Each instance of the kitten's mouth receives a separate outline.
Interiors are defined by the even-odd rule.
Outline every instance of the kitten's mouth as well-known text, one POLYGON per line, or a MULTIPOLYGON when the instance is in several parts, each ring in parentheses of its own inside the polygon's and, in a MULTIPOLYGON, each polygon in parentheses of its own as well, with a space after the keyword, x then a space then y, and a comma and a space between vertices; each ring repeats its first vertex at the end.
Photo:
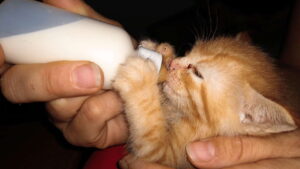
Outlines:
POLYGON ((166 64, 166 67, 169 72, 171 67, 171 66, 174 59, 170 59, 166 64))

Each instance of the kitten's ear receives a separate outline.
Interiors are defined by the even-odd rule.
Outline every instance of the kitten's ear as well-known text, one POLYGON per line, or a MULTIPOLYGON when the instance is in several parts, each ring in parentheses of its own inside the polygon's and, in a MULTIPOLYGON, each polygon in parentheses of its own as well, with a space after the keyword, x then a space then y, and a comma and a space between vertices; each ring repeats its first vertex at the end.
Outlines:
POLYGON ((246 132, 250 134, 260 134, 275 133, 293 130, 297 127, 292 117, 289 113, 284 107, 277 103, 265 97, 254 89, 248 85, 247 93, 240 109, 240 121, 245 127, 246 132))
POLYGON ((245 32, 241 32, 236 35, 235 39, 239 41, 245 42, 252 43, 252 40, 248 32, 244 31, 245 32))

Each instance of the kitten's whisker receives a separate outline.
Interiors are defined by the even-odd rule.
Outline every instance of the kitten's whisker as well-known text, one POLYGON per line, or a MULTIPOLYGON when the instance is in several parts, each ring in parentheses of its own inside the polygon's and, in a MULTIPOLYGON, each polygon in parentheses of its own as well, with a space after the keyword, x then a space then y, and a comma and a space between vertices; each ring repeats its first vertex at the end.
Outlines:
POLYGON ((210 4, 210 0, 206 0, 207 7, 208 13, 208 17, 209 21, 208 19, 209 24, 208 39, 212 38, 211 37, 212 31, 212 18, 210 4))
POLYGON ((190 30, 192 33, 194 37, 195 42, 198 38, 199 39, 200 36, 197 28, 195 25, 192 25, 191 30, 190 30))
POLYGON ((215 18, 216 16, 215 27, 214 32, 212 36, 213 40, 214 39, 218 29, 219 20, 218 16, 218 12, 216 9, 215 13, 216 11, 215 18))

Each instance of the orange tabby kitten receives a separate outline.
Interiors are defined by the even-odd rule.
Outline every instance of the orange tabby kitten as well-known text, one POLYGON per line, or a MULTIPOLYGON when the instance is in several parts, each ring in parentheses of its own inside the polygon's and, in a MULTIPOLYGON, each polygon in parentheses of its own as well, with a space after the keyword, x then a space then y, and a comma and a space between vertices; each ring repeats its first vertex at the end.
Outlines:
POLYGON ((164 55, 164 65, 159 76, 153 63, 138 57, 132 57, 121 67, 113 85, 125 102, 126 114, 129 125, 130 135, 128 146, 131 153, 139 158, 177 168, 187 168, 193 166, 188 162, 185 149, 186 145, 191 142, 214 136, 253 135, 263 135, 294 130, 299 124, 293 118, 292 110, 283 94, 283 83, 272 62, 265 54, 238 35, 236 38, 227 38, 223 37, 208 41, 198 41, 190 52, 184 57, 172 60, 174 56, 173 48, 167 44, 158 45, 150 41, 142 42, 143 46, 156 50, 164 55))

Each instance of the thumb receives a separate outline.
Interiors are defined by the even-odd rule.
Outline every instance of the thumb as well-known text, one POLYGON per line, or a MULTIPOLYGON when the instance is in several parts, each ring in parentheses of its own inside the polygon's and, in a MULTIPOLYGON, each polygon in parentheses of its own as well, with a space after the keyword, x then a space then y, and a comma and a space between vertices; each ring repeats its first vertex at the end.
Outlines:
POLYGON ((2 92, 5 97, 12 102, 19 103, 31 102, 36 101, 48 101, 60 98, 81 96, 95 93, 101 89, 103 84, 103 74, 101 69, 95 64, 90 62, 84 61, 76 61, 70 62, 62 61, 60 62, 54 62, 43 64, 38 64, 16 65, 6 71, 1 80, 1 86, 2 92))
POLYGON ((254 162, 259 160, 271 158, 284 158, 295 157, 300 155, 300 148, 299 144, 300 136, 300 131, 295 131, 295 132, 279 134, 263 137, 250 137, 246 136, 232 137, 218 137, 209 139, 205 141, 191 143, 186 148, 188 155, 189 160, 197 167, 201 168, 220 168, 239 164, 244 163, 254 162))

